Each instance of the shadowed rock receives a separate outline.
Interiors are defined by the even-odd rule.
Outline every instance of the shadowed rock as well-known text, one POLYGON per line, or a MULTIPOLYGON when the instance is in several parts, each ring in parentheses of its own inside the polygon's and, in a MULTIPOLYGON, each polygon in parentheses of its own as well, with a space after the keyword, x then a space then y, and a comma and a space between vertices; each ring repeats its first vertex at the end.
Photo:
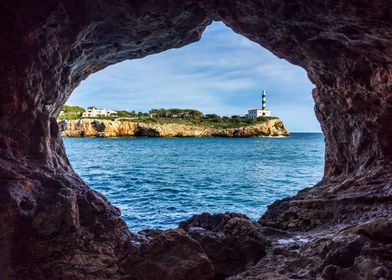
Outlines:
POLYGON ((181 222, 179 226, 187 231, 190 236, 199 242, 214 265, 216 275, 216 279, 223 279, 229 276, 234 275, 249 268, 259 260, 265 256, 266 246, 268 243, 264 237, 260 225, 252 222, 245 215, 233 213, 217 214, 212 215, 208 213, 192 216, 188 221, 181 222))
POLYGON ((147 230, 140 232, 140 242, 135 250, 130 252, 129 256, 119 264, 120 271, 132 279, 149 279, 153 280, 170 279, 176 280, 199 279, 214 279, 215 272, 212 264, 203 250, 199 243, 194 240, 182 230, 177 230, 162 231, 158 230, 147 230))
POLYGON ((60 0, 3 1, 0 7, 0 279, 146 279, 160 276, 202 280, 212 278, 211 262, 218 271, 217 278, 248 269, 230 279, 391 279, 390 220, 392 216, 392 81, 392 2, 381 0, 368 1, 340 0, 292 0, 195 1, 191 0, 146 1, 60 0), (314 187, 299 192, 296 196, 272 203, 257 225, 244 217, 218 216, 197 218, 182 225, 189 234, 178 231, 163 232, 142 239, 128 230, 117 209, 101 195, 89 189, 73 170, 67 158, 56 121, 57 115, 75 87, 91 74, 120 61, 139 58, 173 48, 177 48, 198 40, 204 30, 214 20, 221 20, 229 27, 271 51, 276 55, 304 68, 315 87, 313 94, 316 115, 324 132, 326 144, 324 179, 314 187), (209 248, 220 244, 230 255, 228 261, 233 267, 226 266, 223 254, 209 248), (272 244, 265 250, 262 235, 272 244), (244 260, 238 259, 232 248, 243 254, 244 260), (185 228, 193 223, 202 229, 185 228), (172 247, 178 241, 180 248, 172 247))

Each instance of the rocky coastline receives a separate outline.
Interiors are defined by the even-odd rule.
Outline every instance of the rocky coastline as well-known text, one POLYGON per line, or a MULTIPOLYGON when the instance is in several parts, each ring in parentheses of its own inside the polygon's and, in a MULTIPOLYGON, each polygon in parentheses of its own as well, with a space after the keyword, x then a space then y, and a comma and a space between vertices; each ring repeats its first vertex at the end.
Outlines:
POLYGON ((67 121, 65 129, 60 133, 64 137, 135 137, 139 136, 144 137, 252 137, 275 136, 288 136, 289 133, 280 119, 271 119, 261 123, 235 128, 218 128, 209 126, 189 124, 167 123, 146 123, 133 121, 113 120, 84 119, 67 121))

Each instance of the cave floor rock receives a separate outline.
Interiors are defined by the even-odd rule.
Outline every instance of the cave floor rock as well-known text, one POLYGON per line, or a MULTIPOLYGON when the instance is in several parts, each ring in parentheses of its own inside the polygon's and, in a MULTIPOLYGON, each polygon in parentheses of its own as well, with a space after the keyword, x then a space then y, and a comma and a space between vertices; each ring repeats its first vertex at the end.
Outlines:
POLYGON ((354 280, 392 279, 391 275, 392 166, 392 2, 384 0, 361 1, 357 0, 243 0, 239 1, 205 0, 130 1, 84 0, 46 0, 14 1, 0 0, 0 276, 0 280, 82 279, 161 280, 246 279, 301 279, 354 280), (315 87, 312 92, 315 112, 325 137, 325 166, 323 180, 314 187, 302 190, 296 196, 274 202, 257 223, 240 214, 198 215, 180 224, 179 228, 166 231, 148 230, 137 233, 130 232, 121 218, 119 209, 110 204, 104 196, 90 189, 74 171, 68 160, 56 120, 61 109, 75 88, 90 75, 106 67, 128 59, 136 59, 196 42, 211 21, 221 21, 233 30, 264 47, 277 56, 305 69, 315 87))
POLYGON ((385 218, 378 218, 365 223, 348 225, 340 224, 333 226, 320 227, 307 231, 289 231, 268 227, 252 222, 242 215, 233 213, 217 214, 213 215, 205 213, 195 216, 180 224, 194 239, 198 240, 215 267, 217 279, 228 279, 233 280, 248 279, 325 279, 329 280, 340 279, 392 279, 392 220, 385 218), (241 269, 242 273, 235 273, 241 269))

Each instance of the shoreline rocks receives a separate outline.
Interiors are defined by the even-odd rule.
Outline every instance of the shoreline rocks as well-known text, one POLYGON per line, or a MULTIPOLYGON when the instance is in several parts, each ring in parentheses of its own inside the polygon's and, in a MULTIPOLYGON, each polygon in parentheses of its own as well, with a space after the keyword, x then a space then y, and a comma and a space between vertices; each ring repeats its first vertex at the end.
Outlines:
POLYGON ((216 128, 211 126, 187 124, 167 123, 163 124, 155 123, 147 123, 132 121, 113 121, 107 120, 85 119, 67 121, 66 129, 60 133, 64 137, 103 137, 107 138, 112 137, 196 137, 250 137, 273 136, 288 136, 289 134, 282 121, 278 118, 265 121, 266 122, 235 128, 216 128))

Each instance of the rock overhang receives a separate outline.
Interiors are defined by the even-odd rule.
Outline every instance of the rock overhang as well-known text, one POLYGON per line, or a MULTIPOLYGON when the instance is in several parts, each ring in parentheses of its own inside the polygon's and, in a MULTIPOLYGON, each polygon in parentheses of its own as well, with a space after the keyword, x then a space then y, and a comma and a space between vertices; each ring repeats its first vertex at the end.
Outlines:
MULTIPOLYGON (((133 245, 136 237, 128 231, 117 210, 105 198, 88 188, 69 165, 54 117, 77 85, 90 74, 122 60, 138 58, 172 48, 183 46, 199 39, 204 29, 214 20, 220 20, 235 31, 265 47, 279 57, 305 68, 316 87, 313 91, 315 111, 325 136, 326 146, 326 160, 324 180, 312 188, 301 191, 297 196, 274 203, 260 221, 268 235, 268 227, 283 231, 306 231, 339 224, 365 223, 368 219, 375 222, 368 227, 389 226, 382 221, 391 217, 391 192, 392 128, 389 124, 392 117, 392 85, 391 81, 392 41, 391 2, 380 0, 368 2, 350 1, 282 1, 278 0, 204 1, 79 1, 60 0, 56 1, 2 1, 0 36, 1 73, 0 88, 0 179, 4 187, 0 191, 1 248, 5 256, 1 262, 2 278, 54 277, 56 269, 76 278, 121 278, 125 271, 143 269, 144 262, 161 260, 139 257, 147 252, 133 245), (128 264, 128 268, 122 272, 116 266, 124 259, 137 259, 137 265, 128 264), (31 259, 39 259, 32 265, 31 259), (69 265, 65 272, 64 262, 69 265)), ((182 240, 185 250, 194 251, 189 256, 188 269, 197 277, 198 273, 207 279, 213 274, 202 248, 189 240, 183 232, 147 234, 145 247, 156 251, 156 239, 182 240)), ((335 275, 349 273, 342 268, 330 267, 323 275, 335 275)), ((359 260, 352 265, 352 270, 359 271, 364 262, 359 260)), ((363 258, 372 263, 376 261, 361 251, 363 258)), ((346 255, 344 248, 335 249, 336 254, 346 255)), ((372 242, 371 238, 360 243, 362 247, 372 242)), ((255 227, 246 222, 241 222, 247 229, 255 227)), ((389 275, 387 271, 379 268, 378 273, 389 275)), ((350 233, 341 237, 350 242, 350 233)), ((274 263, 273 259, 265 257, 265 262, 274 263)), ((305 247, 302 256, 309 259, 305 247)))

